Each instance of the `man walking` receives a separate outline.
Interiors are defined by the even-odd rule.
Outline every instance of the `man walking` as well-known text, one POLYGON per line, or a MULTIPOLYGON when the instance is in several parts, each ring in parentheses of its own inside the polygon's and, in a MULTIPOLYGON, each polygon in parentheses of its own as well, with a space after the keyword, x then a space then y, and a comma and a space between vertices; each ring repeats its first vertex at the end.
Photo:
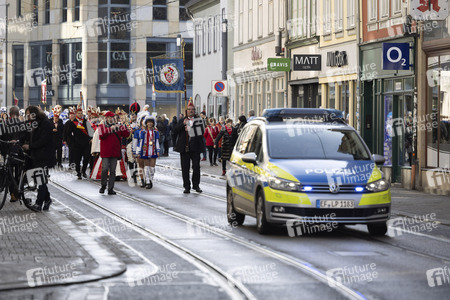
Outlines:
POLYGON ((81 181, 82 177, 87 178, 86 170, 90 160, 91 141, 91 137, 88 132, 88 124, 87 120, 83 116, 83 111, 80 104, 78 106, 75 119, 71 123, 69 130, 69 135, 72 134, 73 138, 73 148, 75 164, 78 179, 81 181), (81 170, 81 160, 83 157, 83 166, 81 170))
POLYGON ((187 109, 187 115, 185 118, 181 118, 176 126, 175 125, 174 131, 177 136, 177 140, 175 150, 180 153, 181 164, 184 190, 184 193, 190 193, 191 185, 189 176, 190 164, 192 160, 193 175, 192 176, 192 183, 193 189, 199 193, 203 192, 202 191, 199 186, 200 182, 200 154, 203 150, 204 145, 203 141, 204 127, 203 121, 195 115, 195 107, 190 100, 187 109))
POLYGON ((99 193, 104 193, 108 183, 108 195, 115 195, 114 187, 116 172, 117 161, 121 158, 121 137, 128 137, 130 133, 125 125, 117 125, 114 119, 115 117, 114 113, 109 111, 105 113, 106 120, 105 124, 100 124, 98 128, 100 143, 100 155, 102 159, 101 186, 99 193), (108 178, 108 171, 109 173, 109 181, 108 178))

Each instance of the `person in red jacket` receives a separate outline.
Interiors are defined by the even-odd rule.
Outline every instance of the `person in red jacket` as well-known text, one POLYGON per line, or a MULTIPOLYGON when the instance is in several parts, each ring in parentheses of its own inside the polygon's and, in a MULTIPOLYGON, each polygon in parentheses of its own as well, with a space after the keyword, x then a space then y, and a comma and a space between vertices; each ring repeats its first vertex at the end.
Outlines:
POLYGON ((206 128, 204 133, 204 137, 206 141, 206 146, 208 150, 209 156, 210 165, 213 166, 218 166, 216 162, 217 158, 217 153, 218 149, 214 147, 214 143, 215 139, 219 133, 217 127, 215 126, 215 122, 213 118, 209 118, 207 128, 206 128))
POLYGON ((99 191, 100 193, 104 193, 108 181, 108 195, 115 195, 114 187, 116 172, 117 161, 121 158, 121 137, 128 137, 130 134, 126 126, 115 124, 115 115, 111 112, 105 112, 106 121, 105 124, 100 124, 98 127, 100 142, 100 155, 102 159, 101 187, 99 191), (109 173, 109 181, 108 178, 108 171, 109 173))

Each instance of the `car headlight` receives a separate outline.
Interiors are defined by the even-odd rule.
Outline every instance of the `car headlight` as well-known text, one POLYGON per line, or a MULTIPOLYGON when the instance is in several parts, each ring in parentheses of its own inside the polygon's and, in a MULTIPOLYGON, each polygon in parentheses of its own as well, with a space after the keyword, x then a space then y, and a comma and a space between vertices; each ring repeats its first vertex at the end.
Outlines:
POLYGON ((275 177, 270 177, 268 181, 270 187, 274 189, 280 190, 291 191, 301 191, 301 185, 299 182, 295 182, 275 177))
POLYGON ((380 180, 367 184, 366 187, 367 190, 373 192, 380 192, 388 190, 390 188, 390 184, 387 180, 383 179, 380 179, 380 180))

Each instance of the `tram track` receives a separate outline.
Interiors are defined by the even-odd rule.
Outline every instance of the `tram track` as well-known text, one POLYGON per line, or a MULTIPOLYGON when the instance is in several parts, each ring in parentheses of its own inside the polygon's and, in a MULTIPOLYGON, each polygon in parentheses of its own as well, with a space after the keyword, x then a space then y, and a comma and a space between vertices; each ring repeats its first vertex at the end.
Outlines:
MULTIPOLYGON (((229 240, 272 259, 293 267, 309 277, 329 286, 348 299, 366 299, 362 294, 354 290, 327 276, 307 262, 285 254, 281 254, 274 250, 243 238, 217 227, 208 224, 179 213, 144 200, 135 196, 132 196, 118 190, 116 190, 118 196, 152 209, 158 212, 215 235, 229 240)), ((91 199, 57 182, 52 182, 52 184, 61 190, 87 202, 103 211, 151 236, 196 260, 220 276, 225 280, 246 299, 256 299, 252 292, 241 282, 230 274, 212 262, 159 233, 147 228, 91 199)), ((216 195, 206 193, 201 195, 224 202, 225 201, 216 195)), ((179 189, 178 187, 170 184, 164 184, 173 188, 179 189)))

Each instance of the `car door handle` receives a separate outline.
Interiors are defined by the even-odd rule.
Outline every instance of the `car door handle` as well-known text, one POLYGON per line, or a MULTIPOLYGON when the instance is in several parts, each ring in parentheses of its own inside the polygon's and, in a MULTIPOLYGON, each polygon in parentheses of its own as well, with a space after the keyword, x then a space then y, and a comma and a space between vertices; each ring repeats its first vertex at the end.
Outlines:
POLYGON ((234 160, 229 163, 233 164, 236 164, 236 161, 234 160))
POLYGON ((244 169, 247 169, 247 166, 244 165, 240 166, 244 169))

